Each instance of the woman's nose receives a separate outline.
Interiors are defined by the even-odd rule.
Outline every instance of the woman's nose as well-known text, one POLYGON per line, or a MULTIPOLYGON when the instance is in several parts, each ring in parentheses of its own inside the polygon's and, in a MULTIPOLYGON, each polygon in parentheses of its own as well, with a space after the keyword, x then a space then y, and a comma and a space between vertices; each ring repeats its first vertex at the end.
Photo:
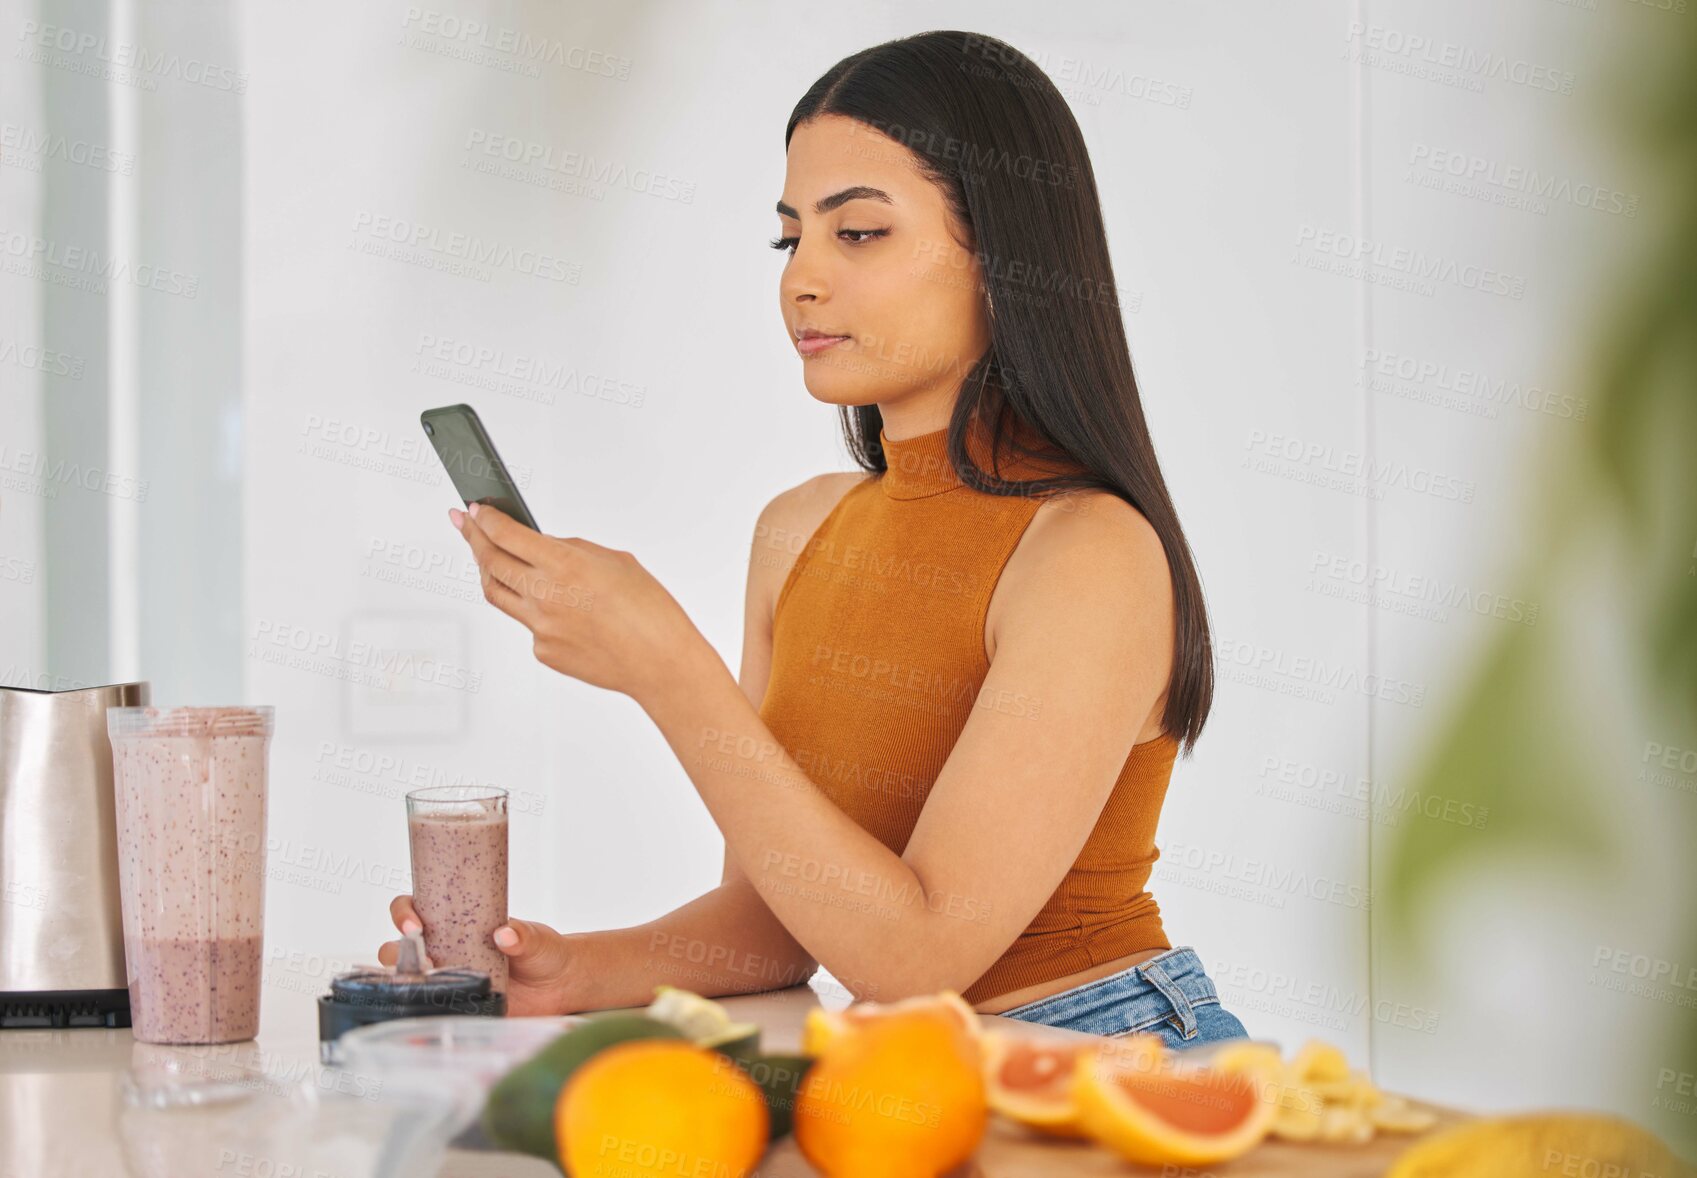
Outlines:
POLYGON ((804 236, 799 241, 782 275, 780 286, 781 293, 787 301, 799 302, 827 298, 830 290, 826 260, 819 249, 804 236))

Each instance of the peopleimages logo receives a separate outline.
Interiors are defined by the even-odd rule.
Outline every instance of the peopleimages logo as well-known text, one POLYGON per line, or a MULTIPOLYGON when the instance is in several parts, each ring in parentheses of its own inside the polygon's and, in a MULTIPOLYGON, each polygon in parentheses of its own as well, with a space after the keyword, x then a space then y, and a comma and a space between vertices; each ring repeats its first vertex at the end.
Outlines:
POLYGON ((39 170, 40 163, 46 160, 57 160, 98 170, 131 175, 135 166, 133 153, 115 151, 104 145, 53 133, 26 128, 10 122, 0 123, 0 147, 3 151, 3 162, 18 163, 20 156, 30 164, 29 170, 39 170))
POLYGON ((647 387, 606 373, 593 372, 559 359, 423 332, 414 347, 414 372, 549 405, 555 404, 560 393, 636 408, 644 406, 647 387))
POLYGON ((1418 281, 1442 283, 1519 300, 1525 296, 1526 278, 1437 254, 1304 224, 1299 226, 1297 250, 1311 250, 1315 255, 1378 268, 1418 281))
POLYGON ((1594 952, 1593 967, 1645 981, 1664 984, 1688 991, 1697 991, 1697 965, 1663 959, 1619 947, 1599 945, 1594 952))
POLYGON ((353 233, 366 240, 472 265, 503 269, 548 280, 576 284, 581 278, 581 263, 569 262, 540 251, 457 231, 444 230, 439 227, 360 209, 354 216, 353 233))
POLYGON ((1438 393, 1451 393, 1489 408, 1489 415, 1495 417, 1498 407, 1511 407, 1562 419, 1585 420, 1589 412, 1588 402, 1583 398, 1547 389, 1536 384, 1514 380, 1479 370, 1386 350, 1369 348, 1364 352, 1363 365, 1370 378, 1367 386, 1374 392, 1397 392, 1391 380, 1438 393))
POLYGON ((139 503, 147 500, 149 480, 113 473, 102 468, 30 451, 15 451, 0 442, 0 487, 51 499, 56 498, 58 487, 74 487, 118 498, 132 499, 139 503))
POLYGON ((74 380, 82 380, 86 367, 85 358, 0 337, 0 364, 10 364, 22 368, 37 371, 49 376, 59 376, 74 380))
POLYGON ((1471 80, 1490 79, 1566 95, 1573 94, 1576 78, 1571 71, 1507 56, 1499 53, 1376 24, 1353 21, 1348 24, 1345 40, 1370 55, 1368 64, 1383 65, 1390 59, 1401 59, 1409 63, 1452 71, 1471 80))
POLYGON ((535 37, 519 29, 490 25, 478 20, 468 20, 434 9, 408 6, 402 22, 402 44, 460 58, 479 64, 490 64, 531 77, 539 76, 538 62, 626 81, 630 75, 633 61, 627 57, 565 43, 555 38, 535 37))
MULTIPOLYGON (((1365 672, 1312 655, 1291 655, 1279 649, 1248 641, 1239 641, 1228 635, 1221 635, 1215 641, 1216 665, 1223 674, 1240 667, 1251 676, 1276 676, 1316 688, 1351 692, 1382 700, 1416 707, 1423 706, 1425 685, 1390 676, 1365 672)), ((1322 702, 1334 702, 1329 697, 1322 702)))
POLYGON ((1367 909, 1371 906, 1373 888, 1361 882, 1339 879, 1253 857, 1240 857, 1235 853, 1170 841, 1161 851, 1159 861, 1164 877, 1181 870, 1196 872, 1219 881, 1233 882, 1261 889, 1275 896, 1299 896, 1352 908, 1367 909))
POLYGON ((198 294, 198 277, 169 267, 146 263, 132 264, 129 260, 76 244, 63 242, 16 230, 0 229, 0 261, 8 272, 105 294, 111 281, 193 299, 198 294), (65 282, 66 278, 76 278, 78 282, 65 282))
POLYGON ((1438 577, 1415 575, 1394 567, 1376 563, 1370 564, 1351 555, 1314 550, 1309 558, 1308 571, 1312 578, 1364 590, 1371 595, 1363 599, 1379 604, 1388 597, 1441 607, 1434 619, 1445 620, 1450 609, 1528 625, 1536 624, 1540 610, 1539 604, 1498 593, 1477 590, 1458 582, 1446 581, 1438 577))
POLYGON ((1416 169, 1456 180, 1484 185, 1554 203, 1564 203, 1608 213, 1636 217, 1640 200, 1639 195, 1622 192, 1603 185, 1542 172, 1519 165, 1504 165, 1473 153, 1416 142, 1411 148, 1409 163, 1411 171, 1416 169))
POLYGON ((442 659, 359 640, 345 642, 338 636, 263 618, 256 625, 250 644, 250 654, 267 662, 327 674, 365 684, 387 688, 391 677, 409 678, 421 683, 474 692, 480 690, 482 673, 442 659))
POLYGON ((1267 473, 1280 473, 1279 462, 1322 474, 1338 476, 1340 489, 1359 487, 1374 493, 1372 497, 1382 497, 1384 488, 1394 488, 1447 500, 1468 503, 1474 502, 1476 486, 1472 481, 1395 459, 1381 459, 1352 450, 1338 448, 1330 443, 1312 442, 1285 434, 1252 429, 1246 443, 1247 457, 1244 465, 1267 473))
POLYGON ((52 59, 50 53, 64 54, 76 59, 79 66, 85 67, 91 63, 133 71, 147 79, 166 78, 237 94, 245 94, 248 78, 247 73, 172 52, 156 50, 128 41, 112 41, 102 35, 25 19, 18 37, 30 48, 29 59, 53 66, 69 65, 74 63, 52 59))
MULTIPOLYGON (((464 150, 469 154, 489 157, 488 161, 474 161, 475 170, 483 171, 497 163, 511 164, 521 169, 533 169, 536 174, 608 188, 623 189, 635 193, 688 204, 694 201, 696 183, 655 169, 633 168, 623 162, 480 128, 468 130, 464 150)), ((521 171, 511 173, 512 178, 525 179, 527 174, 521 171)))

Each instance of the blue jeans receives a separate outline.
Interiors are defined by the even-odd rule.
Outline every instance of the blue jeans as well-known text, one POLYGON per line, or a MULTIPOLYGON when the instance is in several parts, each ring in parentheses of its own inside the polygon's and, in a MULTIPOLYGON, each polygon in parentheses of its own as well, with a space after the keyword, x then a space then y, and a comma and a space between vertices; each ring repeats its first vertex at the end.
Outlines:
POLYGON ((1099 1035, 1115 1036, 1138 1032, 1158 1034, 1169 1047, 1183 1048, 1217 1040, 1247 1037, 1247 1031, 1238 1019, 1221 1006, 1217 992, 1194 949, 1184 946, 1169 949, 1137 965, 1001 1013, 1002 1016, 1099 1035))

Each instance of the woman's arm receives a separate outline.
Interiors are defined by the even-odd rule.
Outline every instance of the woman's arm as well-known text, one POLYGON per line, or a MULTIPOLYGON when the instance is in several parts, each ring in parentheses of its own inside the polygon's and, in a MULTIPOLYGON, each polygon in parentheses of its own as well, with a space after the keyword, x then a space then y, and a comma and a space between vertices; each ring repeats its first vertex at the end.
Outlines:
MULTIPOLYGON (((630 554, 580 539, 544 537, 492 509, 449 512, 479 559, 486 599, 530 629, 538 659, 563 674, 630 695, 660 727, 726 839, 732 857, 772 912, 809 955, 861 996, 890 1000, 906 994, 968 988, 1023 931, 1075 862, 1133 746, 1170 680, 1173 640, 1172 581, 1160 539, 1140 513, 1111 494, 1093 492, 1040 506, 994 588, 986 637, 989 670, 970 716, 934 785, 903 854, 892 852, 834 805, 787 755, 718 655, 663 586, 630 554)), ((861 651, 835 651, 826 672, 853 674, 861 651)), ((773 503, 761 517, 762 528, 784 527, 773 503)))
POLYGON ((563 934, 568 974, 562 985, 563 1013, 647 1005, 657 984, 671 984, 711 997, 783 988, 807 982, 817 968, 746 882, 723 884, 652 921, 634 927, 563 934))
MULTIPOLYGON (((782 988, 808 981, 819 968, 755 891, 726 847, 721 885, 652 921, 629 928, 562 934, 534 922, 512 921, 519 941, 502 947, 508 953, 522 1013, 560 1013, 643 1005, 652 999, 654 986, 665 981, 710 997, 782 988)), ((764 697, 771 668, 773 608, 776 595, 804 541, 857 476, 830 475, 814 479, 779 498, 785 528, 758 527, 750 550, 746 583, 740 691, 756 707, 764 697)), ((390 909, 397 928, 416 917, 408 897, 399 897, 390 909)), ((379 949, 379 961, 393 963, 397 943, 388 942, 379 949)))
MULTIPOLYGON (((807 981, 817 969, 746 882, 724 884, 648 923, 627 928, 562 934, 541 923, 511 918, 496 940, 508 960, 508 1013, 517 1016, 565 1014, 616 1007, 644 1006, 652 999, 655 985, 665 982, 711 996, 784 988, 807 981)), ((400 931, 418 931, 420 926, 409 896, 401 895, 391 902, 392 921, 400 931)), ((394 965, 399 942, 390 941, 379 947, 379 962, 394 965)))
MULTIPOLYGON (((635 1005, 648 1002, 654 985, 664 980, 710 997, 780 988, 809 981, 819 966, 760 897, 726 846, 721 886, 655 920, 629 929, 596 931, 567 937, 586 976, 581 983, 589 1009, 635 1005)), ((763 517, 751 544, 746 581, 740 692, 757 710, 770 680, 774 598, 804 542, 847 487, 842 476, 828 476, 810 481, 780 497, 773 515, 785 521, 778 526, 763 517)))
POLYGON ((1114 496, 1098 493, 1086 503, 1041 507, 995 588, 991 666, 975 707, 930 794, 903 855, 889 850, 830 801, 790 759, 705 641, 669 681, 637 697, 688 771, 747 879, 801 946, 860 997, 894 998, 946 988, 964 990, 1007 949, 1053 892, 1076 859, 1170 674, 1173 629, 1170 572, 1158 537, 1142 515, 1114 496))

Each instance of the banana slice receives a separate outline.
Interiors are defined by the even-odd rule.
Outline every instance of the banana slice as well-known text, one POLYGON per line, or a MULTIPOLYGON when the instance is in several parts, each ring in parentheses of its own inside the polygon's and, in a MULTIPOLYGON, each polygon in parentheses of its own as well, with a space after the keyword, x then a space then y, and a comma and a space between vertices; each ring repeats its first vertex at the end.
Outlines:
POLYGON ((1324 1105, 1319 1100, 1297 1090, 1291 1090, 1281 1100, 1270 1131, 1274 1136, 1287 1140, 1303 1142, 1318 1140, 1321 1134, 1324 1105))
POLYGON ((1341 1050, 1334 1046, 1318 1040, 1309 1040, 1298 1053, 1290 1065, 1299 1079, 1305 1082, 1342 1082, 1350 1080, 1350 1071, 1347 1060, 1341 1050))
POLYGON ((1400 1133, 1418 1133, 1432 1128, 1436 1122, 1436 1116, 1429 1111, 1414 1108, 1401 1097, 1387 1097, 1382 1103, 1368 1111, 1368 1116, 1374 1126, 1387 1132, 1400 1133))
POLYGON ((1321 1141, 1350 1144, 1361 1144, 1371 1140, 1375 1129, 1360 1110, 1342 1106, 1329 1106, 1321 1114, 1319 1137, 1321 1141))

